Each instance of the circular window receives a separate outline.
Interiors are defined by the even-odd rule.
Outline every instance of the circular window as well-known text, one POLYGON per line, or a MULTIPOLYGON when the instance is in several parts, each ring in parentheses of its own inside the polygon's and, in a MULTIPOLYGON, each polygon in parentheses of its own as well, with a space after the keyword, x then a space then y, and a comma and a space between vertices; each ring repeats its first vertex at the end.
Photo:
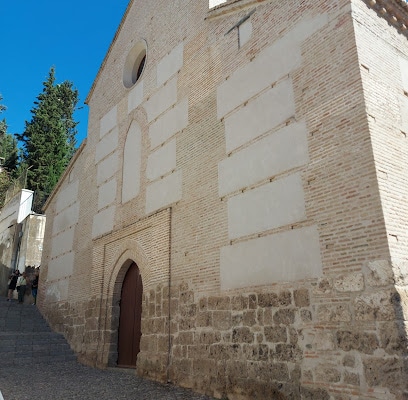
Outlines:
POLYGON ((143 72, 146 60, 146 43, 143 39, 135 45, 131 50, 127 56, 124 68, 123 79, 124 87, 128 88, 132 87, 139 79, 143 72))

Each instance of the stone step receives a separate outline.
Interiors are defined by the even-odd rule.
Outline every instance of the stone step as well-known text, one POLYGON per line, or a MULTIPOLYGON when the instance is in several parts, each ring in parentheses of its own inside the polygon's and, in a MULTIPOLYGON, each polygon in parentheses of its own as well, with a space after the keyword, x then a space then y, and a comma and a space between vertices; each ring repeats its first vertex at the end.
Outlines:
POLYGON ((22 354, 8 353, 7 355, 1 363, 2 367, 7 367, 9 366, 31 364, 55 364, 71 362, 76 362, 76 357, 73 353, 67 354, 57 354, 59 355, 49 354, 46 355, 42 354, 22 354))
POLYGON ((38 338, 42 337, 46 340, 55 340, 60 339, 65 340, 64 336, 60 333, 53 332, 49 327, 48 331, 40 332, 24 331, 20 331, 10 332, 0 331, 0 340, 4 340, 13 339, 14 337, 19 338, 29 338, 31 337, 35 339, 38 338))
POLYGON ((65 340, 51 341, 45 340, 41 338, 37 340, 28 338, 21 339, 16 339, 18 340, 13 339, 3 340, 0 344, 0 353, 9 349, 15 349, 16 351, 20 348, 26 348, 29 346, 35 350, 45 350, 49 348, 57 348, 61 350, 70 350, 69 346, 65 340))
POLYGON ((70 347, 63 335, 52 331, 48 324, 36 307, 28 304, 19 304, 15 301, 9 302, 5 301, 0 301, 0 358, 2 367, 4 366, 25 365, 25 363, 44 363, 49 364, 76 361, 76 356, 70 347))
POLYGON ((23 324, 25 323, 11 322, 7 321, 4 323, 0 324, 0 332, 11 332, 20 330, 18 329, 23 329, 24 331, 29 333, 42 332, 46 333, 50 331, 50 329, 48 325, 39 324, 27 325, 23 324))

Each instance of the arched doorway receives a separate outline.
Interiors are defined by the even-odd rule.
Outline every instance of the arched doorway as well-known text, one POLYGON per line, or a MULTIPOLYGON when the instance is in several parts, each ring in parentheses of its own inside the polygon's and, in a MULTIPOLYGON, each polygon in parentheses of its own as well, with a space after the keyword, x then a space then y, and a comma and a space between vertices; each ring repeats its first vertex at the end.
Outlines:
POLYGON ((127 272, 124 279, 121 292, 120 309, 120 315, 118 335, 118 354, 117 365, 121 367, 130 368, 136 368, 137 356, 140 350, 141 328, 142 300, 143 289, 142 278, 138 267, 136 263, 132 263, 127 272))

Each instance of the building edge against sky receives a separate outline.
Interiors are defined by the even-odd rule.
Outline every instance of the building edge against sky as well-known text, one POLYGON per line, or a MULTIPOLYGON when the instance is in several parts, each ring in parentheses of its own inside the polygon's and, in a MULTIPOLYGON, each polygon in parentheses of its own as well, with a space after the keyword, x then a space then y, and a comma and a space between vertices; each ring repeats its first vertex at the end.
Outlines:
POLYGON ((407 182, 408 80, 407 6, 404 1, 305 1, 297 5, 288 2, 249 0, 229 1, 209 10, 208 3, 193 1, 178 3, 133 0, 130 4, 88 97, 90 110, 88 135, 45 207, 47 218, 38 305, 54 329, 63 332, 82 362, 102 368, 119 364, 136 368, 139 375, 183 386, 221 398, 342 399, 356 398, 401 399, 406 395, 406 327, 408 236, 407 182), (122 335, 129 329, 135 332, 130 343, 122 335), (128 311, 133 317, 131 328, 124 324, 128 311), (123 349, 132 349, 130 360, 123 356, 123 349), (127 298, 128 286, 139 296, 127 298))

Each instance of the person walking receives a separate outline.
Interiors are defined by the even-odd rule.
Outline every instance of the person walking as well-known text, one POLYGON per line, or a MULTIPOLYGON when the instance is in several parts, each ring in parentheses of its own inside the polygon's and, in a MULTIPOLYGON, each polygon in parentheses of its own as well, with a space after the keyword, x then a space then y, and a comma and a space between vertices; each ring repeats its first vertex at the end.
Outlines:
POLYGON ((31 284, 31 292, 34 300, 35 301, 31 304, 36 305, 36 301, 38 290, 38 286, 39 274, 37 270, 35 273, 35 277, 31 284))
POLYGON ((13 297, 13 293, 16 288, 17 281, 20 275, 19 270, 15 270, 10 276, 9 279, 10 279, 8 287, 8 296, 7 301, 11 301, 13 297))
POLYGON ((24 271, 23 274, 18 278, 17 283, 18 297, 18 301, 19 303, 23 303, 26 290, 27 283, 26 274, 24 271))

